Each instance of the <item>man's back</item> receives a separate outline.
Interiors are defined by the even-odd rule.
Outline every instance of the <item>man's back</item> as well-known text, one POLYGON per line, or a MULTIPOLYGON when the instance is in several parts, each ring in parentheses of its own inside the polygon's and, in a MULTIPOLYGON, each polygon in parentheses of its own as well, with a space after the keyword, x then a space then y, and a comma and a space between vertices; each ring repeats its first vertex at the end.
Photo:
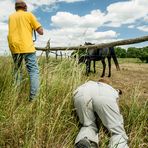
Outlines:
POLYGON ((38 23, 35 17, 32 13, 21 10, 19 10, 17 11, 11 15, 10 14, 9 21, 9 30, 8 39, 10 48, 12 53, 31 53, 35 51, 35 48, 34 48, 32 36, 33 30, 35 30, 41 26, 40 23, 38 23))
POLYGON ((94 97, 98 96, 101 97, 105 98, 103 97, 114 98, 118 98, 119 96, 118 97, 118 92, 111 86, 107 84, 102 82, 89 81, 85 83, 78 88, 80 88, 84 90, 84 92, 87 92, 87 94, 90 94, 90 97, 94 97))

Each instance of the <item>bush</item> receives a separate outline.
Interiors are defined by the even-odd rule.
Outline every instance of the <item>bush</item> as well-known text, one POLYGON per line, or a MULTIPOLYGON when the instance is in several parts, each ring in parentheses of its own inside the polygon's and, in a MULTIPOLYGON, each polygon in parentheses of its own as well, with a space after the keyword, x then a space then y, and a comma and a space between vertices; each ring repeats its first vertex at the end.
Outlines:
POLYGON ((143 62, 144 62, 148 63, 148 47, 145 47, 140 50, 139 59, 143 62))
POLYGON ((127 50, 127 57, 130 58, 138 58, 141 52, 139 48, 131 47, 130 46, 127 50))
POLYGON ((118 58, 126 58, 127 55, 126 50, 120 47, 116 47, 115 49, 116 55, 118 58))

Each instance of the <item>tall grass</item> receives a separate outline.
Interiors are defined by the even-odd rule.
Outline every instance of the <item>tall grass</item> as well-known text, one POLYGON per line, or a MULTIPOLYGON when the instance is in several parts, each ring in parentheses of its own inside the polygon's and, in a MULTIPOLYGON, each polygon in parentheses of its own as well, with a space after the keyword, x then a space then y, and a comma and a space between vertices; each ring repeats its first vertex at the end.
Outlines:
MULTIPOLYGON (((56 61, 52 58, 47 65, 43 58, 39 60, 40 70, 40 92, 36 102, 30 103, 28 102, 29 86, 29 81, 27 78, 27 74, 24 67, 24 78, 22 84, 19 86, 13 86, 12 69, 11 58, 4 59, 0 58, 0 125, 0 147, 25 148, 41 148, 45 147, 50 148, 73 148, 75 138, 79 130, 79 123, 76 116, 74 106, 73 108, 72 94, 73 90, 79 85, 85 82, 88 78, 84 76, 84 68, 77 65, 74 61, 66 59, 62 61, 56 61)), ((120 104, 121 110, 125 120, 125 126, 127 133, 129 137, 129 144, 131 148, 144 148, 148 146, 146 136, 147 127, 146 123, 147 109, 147 102, 143 101, 145 103, 140 103, 142 98, 140 96, 140 86, 138 83, 134 88, 130 90, 127 94, 122 97, 120 104)), ((100 143, 100 147, 104 148, 107 147, 108 142, 109 138, 102 128, 101 130, 100 135, 101 140, 100 143)))

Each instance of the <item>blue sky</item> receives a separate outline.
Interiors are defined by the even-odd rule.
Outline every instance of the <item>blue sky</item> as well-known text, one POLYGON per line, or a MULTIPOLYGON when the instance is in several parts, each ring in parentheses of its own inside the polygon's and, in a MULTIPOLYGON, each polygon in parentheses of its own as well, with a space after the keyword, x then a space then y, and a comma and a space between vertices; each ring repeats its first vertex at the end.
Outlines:
MULTIPOLYGON (((25 0, 28 6, 28 10, 35 14, 39 21, 42 25, 44 29, 44 36, 37 36, 36 46, 40 46, 45 47, 48 39, 52 40, 51 41, 51 46, 76 46, 82 44, 86 41, 96 43, 109 42, 118 40, 122 39, 133 38, 146 35, 148 34, 148 0, 37 0, 25 0)), ((0 2, 0 9, 1 13, 0 20, 0 30, 1 34, 0 38, 1 46, 0 52, 3 52, 4 46, 7 51, 8 49, 7 40, 6 36, 8 31, 7 23, 9 15, 14 11, 14 0, 4 0, 0 2)), ((137 44, 131 46, 141 47, 142 46, 148 46, 148 42, 137 44)), ((123 46, 126 48, 129 46, 123 46)))
POLYGON ((56 15, 56 13, 60 11, 63 12, 69 12, 73 14, 77 14, 81 16, 88 14, 93 10, 99 9, 103 11, 106 11, 106 7, 110 4, 114 2, 120 1, 118 0, 84 0, 86 1, 81 1, 73 3, 68 3, 62 2, 54 5, 55 8, 51 8, 51 11, 49 7, 49 12, 46 12, 42 11, 42 8, 38 8, 38 9, 34 11, 34 13, 36 16, 43 17, 42 22, 43 26, 47 29, 49 29, 49 24, 51 24, 51 20, 50 19, 48 20, 45 18, 51 18, 51 16, 56 15))

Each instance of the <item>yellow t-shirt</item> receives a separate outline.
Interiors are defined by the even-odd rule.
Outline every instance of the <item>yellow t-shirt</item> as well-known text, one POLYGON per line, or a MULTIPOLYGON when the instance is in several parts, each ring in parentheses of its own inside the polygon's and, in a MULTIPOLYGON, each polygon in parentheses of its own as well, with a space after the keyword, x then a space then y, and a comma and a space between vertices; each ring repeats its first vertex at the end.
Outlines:
POLYGON ((36 18, 31 12, 27 12, 22 10, 19 10, 14 13, 10 15, 9 20, 9 28, 8 39, 9 47, 12 53, 30 53, 35 52, 35 49, 32 37, 33 31, 40 27, 41 25, 36 19, 36 18))

